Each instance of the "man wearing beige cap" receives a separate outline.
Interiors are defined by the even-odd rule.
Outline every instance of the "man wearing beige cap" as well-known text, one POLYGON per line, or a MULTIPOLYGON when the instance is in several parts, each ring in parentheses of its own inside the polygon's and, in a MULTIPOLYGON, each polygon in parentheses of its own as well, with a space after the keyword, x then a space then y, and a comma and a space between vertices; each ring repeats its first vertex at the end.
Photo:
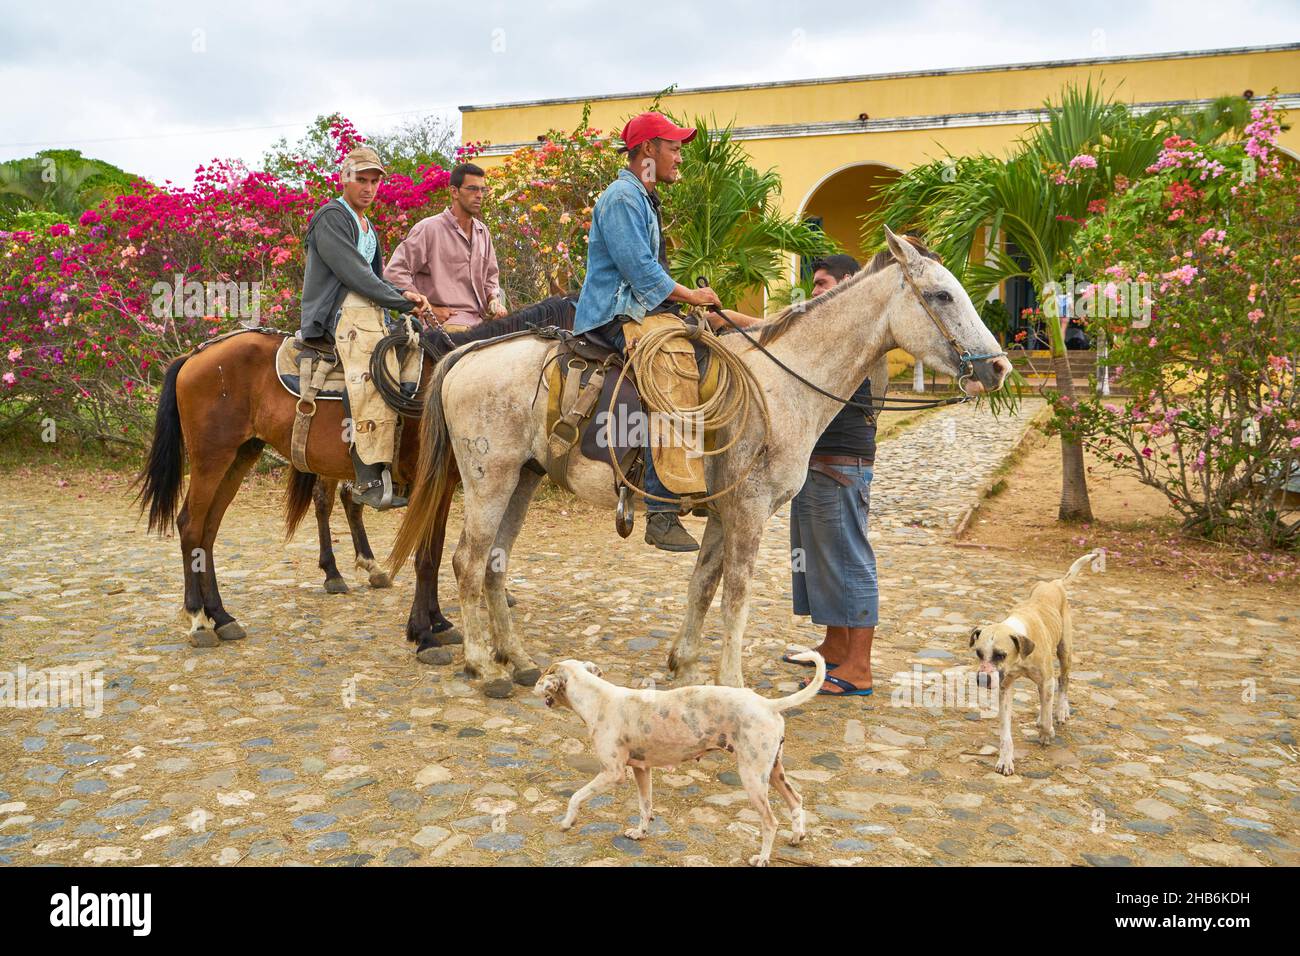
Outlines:
POLYGON ((375 150, 359 146, 344 158, 340 172, 341 196, 319 208, 309 222, 305 243, 307 251, 302 298, 300 337, 305 345, 329 356, 336 350, 346 378, 345 417, 352 420, 352 457, 357 476, 353 498, 381 510, 406 505, 406 499, 393 494, 390 466, 395 453, 397 414, 373 392, 368 373, 370 356, 379 340, 387 333, 383 311, 429 313, 429 301, 420 292, 400 290, 383 279, 383 252, 375 229, 363 213, 373 202, 385 170, 375 150))
POLYGON ((448 332, 462 331, 506 314, 501 299, 497 258, 489 230, 479 217, 486 189, 484 169, 470 163, 462 163, 452 169, 449 180, 450 205, 442 212, 419 221, 395 250, 384 272, 384 278, 399 288, 420 291, 430 300, 436 321, 448 332))

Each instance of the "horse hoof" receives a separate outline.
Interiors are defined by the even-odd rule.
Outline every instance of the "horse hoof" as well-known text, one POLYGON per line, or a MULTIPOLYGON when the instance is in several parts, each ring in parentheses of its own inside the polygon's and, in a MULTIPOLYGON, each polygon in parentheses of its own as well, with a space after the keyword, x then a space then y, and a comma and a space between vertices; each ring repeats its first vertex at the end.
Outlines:
POLYGON ((511 697, 513 693, 513 686, 511 680, 507 678, 500 678, 485 683, 483 687, 483 692, 486 697, 493 699, 503 699, 511 697))
POLYGON ((451 650, 445 647, 437 645, 431 645, 416 651, 416 658, 420 663, 428 665, 444 665, 451 664, 453 660, 453 654, 451 650))
POLYGON ((507 590, 506 595, 507 606, 511 608, 516 606, 517 602, 514 596, 507 590))
POLYGON ((369 583, 372 588, 377 589, 385 589, 393 587, 391 579, 387 573, 380 571, 376 571, 369 574, 369 583))
POLYGON ((191 631, 189 635, 191 645, 200 648, 207 648, 219 646, 220 642, 216 632, 206 627, 191 631))
POLYGON ((340 578, 330 578, 326 579, 324 586, 327 593, 334 594, 342 594, 349 593, 349 587, 344 579, 340 578))
POLYGON ((526 687, 531 687, 535 685, 541 677, 541 670, 537 667, 531 667, 526 669, 514 671, 513 676, 514 683, 526 687))
POLYGON ((222 641, 233 641, 245 639, 247 635, 245 630, 235 621, 231 621, 216 628, 216 636, 222 641))
POLYGON ((463 636, 460 630, 454 626, 450 626, 446 629, 441 631, 434 629, 434 636, 439 643, 444 646, 457 645, 462 645, 464 641, 463 636))

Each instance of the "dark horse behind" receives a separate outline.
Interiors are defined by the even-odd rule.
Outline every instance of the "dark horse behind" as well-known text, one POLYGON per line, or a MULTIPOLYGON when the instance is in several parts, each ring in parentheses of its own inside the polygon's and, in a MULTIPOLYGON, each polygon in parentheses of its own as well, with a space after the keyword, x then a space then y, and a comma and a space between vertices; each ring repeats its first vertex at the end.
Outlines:
MULTIPOLYGON (((268 444, 288 460, 296 400, 280 385, 274 357, 285 335, 248 332, 197 349, 173 361, 165 374, 148 460, 138 479, 140 508, 148 511, 148 529, 164 535, 174 524, 180 539, 186 612, 190 615, 190 640, 197 647, 246 637, 244 629, 223 606, 216 581, 213 547, 222 518, 244 478, 268 444), (191 477, 182 503, 181 485, 188 458, 191 477)), ((285 531, 291 537, 315 498, 321 545, 320 565, 326 572, 329 591, 346 590, 329 584, 338 577, 330 544, 328 518, 334 485, 354 476, 339 402, 319 402, 307 447, 308 474, 290 466, 285 499, 285 531)), ((406 633, 423 663, 449 663, 452 655, 445 645, 461 642, 459 634, 439 608, 437 581, 453 488, 449 488, 439 506, 432 543, 415 554, 416 584, 406 633)), ((572 328, 575 296, 549 298, 498 319, 456 334, 427 329, 423 337, 425 383, 439 358, 462 345, 532 328, 572 328)), ((351 528, 359 566, 369 571, 374 586, 388 584, 370 552, 359 505, 352 501, 345 487, 341 495, 351 528)), ((415 474, 420 428, 402 428, 396 464, 400 475, 415 474)))

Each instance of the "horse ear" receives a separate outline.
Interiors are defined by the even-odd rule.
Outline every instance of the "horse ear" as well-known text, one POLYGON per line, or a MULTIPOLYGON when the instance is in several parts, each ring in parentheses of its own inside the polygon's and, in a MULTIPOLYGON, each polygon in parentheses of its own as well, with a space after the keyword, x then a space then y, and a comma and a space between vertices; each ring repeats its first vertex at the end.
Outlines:
POLYGON ((924 257, 920 254, 912 243, 896 234, 886 225, 884 228, 887 246, 891 254, 894 258, 907 273, 915 275, 924 269, 924 257))

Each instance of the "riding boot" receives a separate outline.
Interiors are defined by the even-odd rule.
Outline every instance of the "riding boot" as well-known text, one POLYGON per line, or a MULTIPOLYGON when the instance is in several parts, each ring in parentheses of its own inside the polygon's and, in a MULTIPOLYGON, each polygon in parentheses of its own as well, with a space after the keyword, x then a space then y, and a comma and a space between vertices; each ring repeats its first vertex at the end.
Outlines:
POLYGON ((387 463, 363 464, 354 447, 350 452, 356 475, 356 480, 353 487, 353 500, 381 511, 406 506, 409 499, 394 494, 390 468, 387 463))
POLYGON ((648 516, 645 534, 645 541, 662 550, 673 552, 691 552, 699 550, 699 545, 681 524, 677 516, 669 512, 654 512, 648 516))

